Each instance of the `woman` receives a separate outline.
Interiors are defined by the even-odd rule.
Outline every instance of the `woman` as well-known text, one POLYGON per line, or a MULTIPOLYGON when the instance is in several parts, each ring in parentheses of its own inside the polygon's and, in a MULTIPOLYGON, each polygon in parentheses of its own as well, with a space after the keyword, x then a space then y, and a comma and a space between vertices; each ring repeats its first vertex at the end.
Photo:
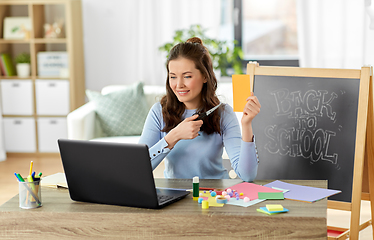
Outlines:
POLYGON ((169 178, 192 178, 196 176, 207 179, 218 179, 229 178, 227 171, 222 164, 223 147, 225 147, 231 162, 232 167, 240 178, 245 181, 252 181, 256 178, 258 162, 252 129, 252 120, 260 111, 260 103, 255 96, 248 97, 241 120, 242 126, 242 138, 239 124, 231 106, 223 104, 211 114, 202 120, 195 120, 199 116, 194 113, 203 113, 221 103, 215 93, 217 86, 217 81, 213 72, 212 62, 208 51, 199 38, 195 37, 173 47, 166 64, 168 75, 166 81, 166 94, 159 103, 154 104, 149 113, 139 143, 146 144, 149 148, 152 166, 154 170, 165 158, 165 166, 164 177, 169 178))

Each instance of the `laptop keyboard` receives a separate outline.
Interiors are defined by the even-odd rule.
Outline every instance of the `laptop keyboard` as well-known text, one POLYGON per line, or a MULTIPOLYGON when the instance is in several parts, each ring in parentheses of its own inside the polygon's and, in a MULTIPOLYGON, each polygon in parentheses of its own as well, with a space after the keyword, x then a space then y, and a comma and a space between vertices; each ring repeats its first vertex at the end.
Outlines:
POLYGON ((158 195, 158 200, 159 204, 161 204, 173 198, 172 196, 162 195, 158 195))

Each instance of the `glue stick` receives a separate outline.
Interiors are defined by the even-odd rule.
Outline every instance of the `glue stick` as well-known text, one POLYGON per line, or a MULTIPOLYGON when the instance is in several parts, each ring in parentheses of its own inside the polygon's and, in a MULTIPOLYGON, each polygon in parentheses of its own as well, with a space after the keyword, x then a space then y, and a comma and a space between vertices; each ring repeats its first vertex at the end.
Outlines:
POLYGON ((196 201, 199 197, 199 178, 200 177, 196 176, 194 177, 193 178, 193 197, 194 201, 196 198, 196 201))

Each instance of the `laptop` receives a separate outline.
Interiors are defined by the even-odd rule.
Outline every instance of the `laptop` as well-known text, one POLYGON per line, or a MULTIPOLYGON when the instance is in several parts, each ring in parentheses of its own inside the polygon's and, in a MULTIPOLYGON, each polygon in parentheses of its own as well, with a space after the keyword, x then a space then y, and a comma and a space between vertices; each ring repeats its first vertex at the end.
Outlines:
POLYGON ((77 140, 59 139, 58 143, 63 166, 65 172, 69 193, 72 200, 77 201, 144 208, 158 209, 170 204, 183 198, 190 192, 182 190, 156 189, 154 181, 148 148, 146 144, 135 144, 77 140))

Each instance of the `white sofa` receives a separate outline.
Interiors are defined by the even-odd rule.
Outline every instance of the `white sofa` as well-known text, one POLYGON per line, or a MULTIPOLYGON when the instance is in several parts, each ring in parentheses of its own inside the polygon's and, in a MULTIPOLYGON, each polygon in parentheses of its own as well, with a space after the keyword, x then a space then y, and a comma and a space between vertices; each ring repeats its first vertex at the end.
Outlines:
MULTIPOLYGON (((138 143, 140 136, 130 136, 108 137, 104 137, 102 129, 98 120, 96 117, 95 106, 93 102, 89 102, 68 114, 67 119, 68 139, 101 141, 129 143, 138 143)), ((166 91, 165 86, 157 86, 145 85, 143 89, 148 103, 149 109, 155 103, 160 100, 166 91)), ((219 82, 217 90, 217 95, 222 103, 226 103, 233 106, 232 82, 219 82)), ((232 170, 228 155, 224 149, 223 156, 223 164, 229 172, 229 176, 232 178, 237 178, 236 173, 232 170)), ((125 85, 110 85, 103 88, 101 92, 103 95, 128 87, 125 85)), ((154 177, 163 177, 164 162, 163 162, 153 171, 154 177)), ((242 113, 236 113, 240 123, 242 113)))
MULTIPOLYGON (((67 119, 68 139, 85 140, 110 141, 114 142, 137 143, 140 137, 141 136, 131 136, 109 137, 104 137, 104 135, 99 122, 96 117, 95 106, 93 102, 89 102, 68 114, 67 119)), ((144 91, 149 107, 151 107, 155 102, 159 101, 166 91, 164 86, 144 85, 144 91)), ((221 102, 227 103, 233 106, 232 89, 232 82, 220 82, 218 85, 217 94, 221 102)), ((126 88, 126 85, 110 85, 103 88, 101 92, 103 95, 126 88)), ((242 115, 237 114, 239 119, 242 115)))

